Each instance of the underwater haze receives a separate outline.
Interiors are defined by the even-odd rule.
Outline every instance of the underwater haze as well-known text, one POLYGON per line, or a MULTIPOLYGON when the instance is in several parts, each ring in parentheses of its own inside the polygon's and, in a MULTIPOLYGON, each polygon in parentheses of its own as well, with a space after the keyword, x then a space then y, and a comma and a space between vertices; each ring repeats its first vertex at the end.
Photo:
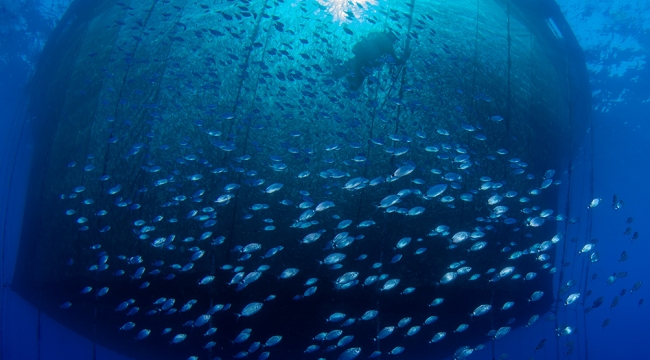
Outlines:
POLYGON ((189 1, 171 0, 46 0, 0 4, 0 76, 2 160, 2 288, 0 346, 1 359, 582 359, 647 358, 650 354, 644 344, 647 303, 646 233, 649 171, 643 162, 649 138, 650 74, 646 68, 650 11, 643 4, 616 2, 490 0, 486 1, 278 0, 189 1))

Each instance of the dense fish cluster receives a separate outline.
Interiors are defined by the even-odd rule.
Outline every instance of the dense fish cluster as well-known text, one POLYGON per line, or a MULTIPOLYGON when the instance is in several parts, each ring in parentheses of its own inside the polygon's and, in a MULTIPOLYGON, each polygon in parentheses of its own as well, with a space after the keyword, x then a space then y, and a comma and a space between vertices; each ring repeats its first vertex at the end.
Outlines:
MULTIPOLYGON (((558 208, 557 199, 566 174, 555 155, 563 148, 549 139, 545 149, 530 148, 537 141, 530 126, 545 126, 524 120, 523 111, 507 106, 500 81, 479 80, 472 86, 469 59, 440 33, 428 8, 419 10, 411 3, 380 9, 369 3, 240 1, 217 4, 133 1, 114 5, 106 17, 113 19, 103 36, 116 42, 114 48, 101 47, 102 40, 84 44, 83 70, 75 74, 80 102, 72 105, 81 115, 55 139, 51 190, 60 193, 49 222, 65 246, 49 245, 61 269, 56 275, 79 287, 61 295, 60 307, 72 317, 77 308, 93 306, 112 315, 95 322, 128 341, 166 343, 171 358, 345 359, 432 354, 464 359, 521 326, 534 326, 538 320, 556 321, 550 310, 557 246, 566 241, 559 225, 579 222, 558 208), (390 33, 390 48, 380 53, 364 52, 369 41, 390 33)), ((574 279, 561 290, 563 306, 573 306, 583 298, 574 279)), ((498 67, 500 57, 487 51, 482 66, 498 67)), ((579 253, 598 262, 593 243, 586 243, 579 253)), ((575 326, 563 324, 554 329, 558 336, 572 336, 575 326)), ((602 201, 596 198, 588 207, 591 212, 602 201)))
MULTIPOLYGON (((191 165, 199 159, 194 154, 182 155, 166 169, 150 158, 141 171, 152 175, 136 193, 153 193, 160 201, 141 203, 124 196, 122 185, 111 181, 111 174, 99 174, 91 162, 68 164, 69 171, 84 171, 97 182, 106 184, 103 194, 91 194, 82 184, 61 195, 63 205, 82 204, 85 217, 73 206, 65 210, 70 226, 77 226, 79 231, 110 234, 116 226, 130 226, 130 239, 142 252, 110 253, 110 237, 88 246, 96 258, 86 268, 108 282, 121 278, 137 291, 113 306, 126 323, 118 330, 131 333, 139 340, 158 335, 177 345, 191 336, 204 343, 203 349, 193 349, 196 356, 209 351, 217 355, 220 347, 231 347, 226 341, 214 341, 222 319, 231 313, 242 333, 229 340, 242 350, 234 355, 239 359, 257 353, 260 360, 268 357, 283 338, 281 326, 269 339, 256 338, 254 317, 261 312, 273 312, 276 302, 316 302, 325 288, 329 296, 358 292, 377 298, 407 299, 424 281, 406 275, 412 262, 429 261, 429 248, 447 253, 448 264, 430 263, 429 269, 437 281, 426 283, 431 303, 425 308, 404 308, 400 321, 383 327, 373 336, 368 335, 378 311, 370 307, 363 313, 334 312, 326 318, 308 319, 324 330, 305 343, 304 352, 322 356, 334 351, 340 359, 354 359, 362 350, 371 357, 408 351, 406 346, 382 347, 368 346, 368 340, 383 340, 395 332, 433 344, 468 330, 473 319, 493 311, 489 296, 479 300, 465 319, 455 319, 456 328, 436 328, 438 317, 444 317, 444 298, 436 296, 436 288, 474 281, 487 284, 503 281, 513 283, 536 281, 537 272, 555 273, 551 260, 555 244, 563 240, 560 233, 547 240, 535 240, 531 229, 566 219, 534 204, 547 188, 561 183, 549 169, 539 179, 531 173, 524 174, 525 164, 501 148, 487 159, 471 159, 471 146, 451 146, 441 134, 390 135, 411 145, 411 151, 438 165, 433 167, 405 160, 388 173, 354 177, 350 172, 356 147, 346 143, 329 146, 338 149, 314 148, 311 156, 331 156, 333 161, 318 167, 303 164, 287 165, 282 155, 244 155, 226 167, 217 167, 207 160, 193 173, 191 165), (148 289, 190 279, 196 288, 212 288, 217 283, 227 283, 229 287, 203 303, 174 292, 151 301, 145 300, 148 289), (481 215, 461 228, 435 222, 435 213, 442 210, 460 212, 467 205, 481 215), (249 228, 251 237, 243 236, 226 241, 231 223, 221 224, 221 214, 233 211, 236 205, 243 214, 236 226, 249 228), (400 229, 405 237, 389 239, 368 231, 390 218, 414 225, 400 229), (480 160, 514 164, 506 174, 472 173, 465 169, 480 166, 480 160), (364 191, 374 204, 354 210, 356 192, 364 191), (520 242, 498 239, 497 231, 507 233, 527 232, 520 242), (498 248, 501 257, 488 261, 479 254, 487 248, 498 248), (505 179, 524 176, 528 188, 510 187, 505 179), (525 273, 518 270, 522 262, 533 264, 536 270, 525 273), (125 217, 118 223, 106 221, 114 211, 125 217), (148 319, 163 318, 164 328, 154 328, 148 319), (243 189, 248 191, 247 202, 236 200, 243 189), (358 210, 367 216, 354 219, 346 218, 358 210), (255 292, 254 301, 247 303, 245 292, 255 292), (137 211, 147 208, 148 217, 139 217, 137 211), (378 257, 375 248, 383 248, 378 257), (308 254, 314 262, 305 261, 308 254)), ((536 290, 527 297, 496 305, 503 311, 541 299, 545 292, 536 290)), ((80 288, 80 293, 101 298, 109 292, 109 286, 80 288)), ((487 335, 498 340, 510 331, 508 322, 487 335)), ((475 344, 455 354, 462 359, 485 345, 475 344)), ((566 300, 569 306, 580 294, 573 294, 566 300)), ((375 140, 371 146, 387 147, 375 140)))

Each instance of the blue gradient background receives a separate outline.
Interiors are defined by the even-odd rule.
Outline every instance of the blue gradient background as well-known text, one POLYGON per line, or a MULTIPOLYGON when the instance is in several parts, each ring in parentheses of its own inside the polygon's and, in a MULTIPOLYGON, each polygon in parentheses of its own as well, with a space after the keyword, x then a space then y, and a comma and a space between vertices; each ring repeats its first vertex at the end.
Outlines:
MULTIPOLYGON (((578 359, 649 359, 650 355, 647 339, 650 304, 638 305, 639 298, 648 297, 650 248, 647 227, 650 222, 650 169, 647 155, 650 151, 650 69, 646 64, 650 46, 650 5, 635 1, 602 1, 564 0, 558 2, 585 52, 594 97, 591 133, 583 134, 582 154, 573 160, 575 177, 571 196, 572 216, 581 215, 582 221, 566 238, 578 236, 583 240, 589 223, 586 206, 590 200, 589 176, 592 165, 594 172, 594 196, 604 198, 604 204, 592 211, 592 237, 597 238, 601 261, 591 265, 589 274, 598 273, 598 280, 586 280, 593 295, 579 299, 588 306, 599 296, 605 296, 604 305, 585 316, 581 307, 560 308, 559 317, 577 328, 574 353, 566 356, 565 338, 555 337, 554 322, 541 321, 529 329, 518 329, 495 343, 495 358, 506 352, 510 359, 554 359, 559 358, 578 359), (618 307, 610 308, 611 301, 624 288, 629 290, 636 281, 645 281, 638 293, 622 295, 618 307), (633 244, 624 233, 627 217, 634 217, 633 229, 641 234, 633 244), (629 275, 608 286, 605 278, 618 271, 627 271, 629 275), (611 199, 614 193, 625 201, 625 207, 617 211, 612 210, 611 199), (544 348, 535 352, 535 348, 543 337, 547 340, 544 348), (618 260, 624 249, 630 258, 621 264, 618 260), (606 318, 612 319, 607 328, 601 326, 606 318)), ((69 4, 68 0, 19 1, 5 0, 0 3, 0 170, 0 212, 3 253, 2 274, 3 295, 1 359, 93 359, 93 345, 87 340, 69 331, 42 314, 40 319, 37 311, 9 289, 17 250, 24 194, 31 189, 25 189, 31 145, 29 122, 25 125, 20 115, 25 86, 47 37, 69 4)), ((567 250, 566 258, 572 265, 564 269, 576 280, 585 281, 583 257, 577 256, 575 251, 567 250)), ((98 346, 96 358, 101 360, 126 358, 98 346)), ((471 355, 470 359, 492 359, 490 345, 486 349, 471 355)))

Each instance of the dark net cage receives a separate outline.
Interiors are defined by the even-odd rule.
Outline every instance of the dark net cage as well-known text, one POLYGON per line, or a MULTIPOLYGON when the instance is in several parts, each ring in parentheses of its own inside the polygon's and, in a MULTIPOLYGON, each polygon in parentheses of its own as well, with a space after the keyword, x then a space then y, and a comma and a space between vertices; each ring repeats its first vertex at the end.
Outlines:
POLYGON ((98 343, 136 358, 232 358, 269 352, 272 358, 352 358, 357 348, 365 358, 375 351, 399 353, 402 346, 411 358, 455 356, 460 358, 551 310, 559 223, 567 220, 559 206, 571 153, 572 133, 585 126, 579 114, 590 106, 584 65, 574 39, 556 6, 516 1, 75 1, 48 43, 30 88, 28 116, 34 124, 36 144, 18 263, 12 286, 24 297, 58 321, 98 343), (257 350, 250 346, 281 335, 280 343, 257 350), (485 316, 469 316, 482 303, 493 307, 485 316), (394 325, 394 335, 375 340, 380 329, 394 325), (248 315, 243 309, 250 303, 263 304, 259 312, 248 315), (379 311, 374 319, 361 319, 368 309, 379 311), (327 321, 333 313, 345 314, 344 321, 327 321), (342 260, 325 260, 333 252, 345 255, 342 260), (430 344, 433 335, 445 332, 447 336, 430 344), (499 311, 504 303, 515 302, 511 310, 499 311), (530 299, 537 290, 546 294, 539 300, 530 299), (392 290, 387 284, 394 278, 400 280, 392 290))

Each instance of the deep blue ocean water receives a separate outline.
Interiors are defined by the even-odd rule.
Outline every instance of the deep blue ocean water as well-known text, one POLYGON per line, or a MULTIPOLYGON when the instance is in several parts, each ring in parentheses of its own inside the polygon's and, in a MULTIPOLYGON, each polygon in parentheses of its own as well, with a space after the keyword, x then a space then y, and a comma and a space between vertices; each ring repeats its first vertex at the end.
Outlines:
MULTIPOLYGON (((596 246, 602 260, 589 266, 587 275, 585 260, 574 251, 564 254, 570 264, 563 269, 593 293, 584 300, 587 307, 599 296, 606 298, 602 306, 585 315, 580 307, 559 307, 558 317, 576 328, 572 354, 567 355, 566 338, 555 336, 554 323, 542 321, 529 329, 520 328, 495 343, 494 359, 507 352, 510 359, 557 359, 603 359, 650 359, 647 343, 648 304, 638 304, 647 294, 649 245, 645 226, 650 223, 647 207, 650 202, 650 171, 646 155, 650 150, 650 86, 650 70, 645 64, 650 38, 650 10, 636 8, 632 2, 586 5, 565 1, 561 6, 584 48, 590 74, 594 104, 589 133, 575 135, 583 138, 582 153, 573 159, 575 178, 569 200, 573 209, 571 216, 580 216, 581 222, 573 235, 583 239, 587 233, 599 240, 596 246), (606 277, 624 270, 629 274, 609 286, 606 277), (611 200, 614 193, 626 203, 621 209, 613 210, 611 200), (628 226, 639 232, 639 239, 634 241, 623 233, 628 226), (602 198, 604 203, 590 211, 586 207, 593 198, 602 198), (637 280, 644 283, 640 290, 631 294, 629 290, 637 280), (617 294, 621 302, 615 307, 609 306, 617 294), (629 255, 625 262, 618 261, 623 250, 629 255), (543 338, 547 341, 539 351, 533 351, 543 338), (625 223, 629 217, 635 218, 632 224, 625 223), (606 327, 602 324, 607 318, 611 321, 606 327), (624 288, 628 290, 624 296, 619 295, 624 288), (597 279, 591 280, 592 274, 598 274, 597 279)), ((0 110, 1 178, 2 188, 0 208, 3 249, 2 268, 2 359, 94 359, 121 359, 126 358, 99 346, 93 356, 93 344, 42 314, 15 294, 10 288, 24 209, 21 201, 29 190, 25 187, 33 144, 28 121, 21 116, 25 106, 24 89, 35 65, 39 60, 39 52, 64 8, 66 3, 28 2, 17 5, 5 0, 0 15, 0 110)), ((493 359, 489 349, 471 355, 470 359, 493 359)))

